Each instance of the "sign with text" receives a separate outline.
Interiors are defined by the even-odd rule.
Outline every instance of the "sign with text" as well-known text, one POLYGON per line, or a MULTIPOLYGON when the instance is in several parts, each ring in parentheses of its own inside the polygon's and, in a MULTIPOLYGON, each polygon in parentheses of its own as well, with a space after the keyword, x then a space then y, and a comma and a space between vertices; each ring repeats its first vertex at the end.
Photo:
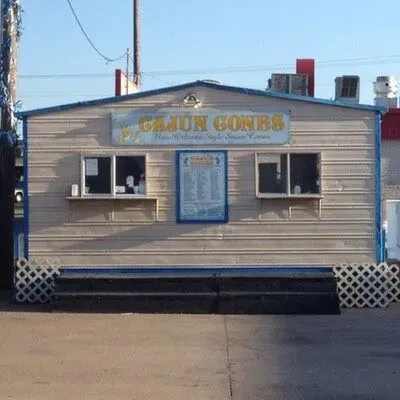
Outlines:
POLYGON ((228 216, 227 151, 205 151, 178 151, 176 155, 176 173, 177 185, 176 189, 177 201, 177 222, 190 222, 194 223, 211 222, 228 222, 228 216))
POLYGON ((169 111, 134 111, 123 113, 112 113, 112 144, 126 146, 151 145, 216 145, 245 144, 289 144, 289 133, 290 115, 288 111, 266 112, 243 111, 201 110, 186 111, 182 110, 169 111))

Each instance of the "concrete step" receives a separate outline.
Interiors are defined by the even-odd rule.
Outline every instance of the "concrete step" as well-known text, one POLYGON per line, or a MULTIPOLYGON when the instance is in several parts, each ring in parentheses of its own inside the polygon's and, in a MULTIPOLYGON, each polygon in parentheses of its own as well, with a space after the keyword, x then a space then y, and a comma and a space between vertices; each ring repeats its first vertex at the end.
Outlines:
POLYGON ((339 301, 336 290, 336 282, 332 273, 329 269, 314 270, 310 268, 288 269, 284 268, 202 269, 191 270, 153 269, 87 269, 64 271, 56 280, 54 307, 58 309, 80 310, 85 311, 194 313, 259 314, 289 313, 304 314, 319 313, 334 314, 339 312, 339 301))
POLYGON ((57 310, 95 312, 169 313, 204 313, 237 314, 336 314, 340 313, 337 293, 276 292, 267 293, 261 292, 224 292, 216 293, 148 292, 137 293, 125 292, 70 292, 56 294, 54 306, 57 310))
POLYGON ((114 292, 129 292, 133 293, 150 292, 181 292, 185 293, 196 292, 205 293, 218 291, 218 281, 214 278, 192 278, 188 277, 182 278, 163 278, 154 278, 142 277, 142 278, 122 276, 108 277, 100 276, 89 276, 84 278, 65 276, 60 276, 56 281, 56 293, 73 292, 105 292, 109 291, 114 292))
POLYGON ((83 277, 77 276, 62 275, 56 279, 56 293, 75 292, 130 292, 134 293, 149 292, 175 292, 190 293, 192 292, 201 293, 227 291, 264 292, 281 292, 285 291, 308 292, 336 292, 336 282, 333 276, 315 277, 303 276, 265 276, 243 277, 225 277, 221 276, 211 277, 136 277, 120 275, 111 277, 101 276, 87 276, 83 277))
POLYGON ((98 312, 123 313, 127 312, 132 313, 179 313, 210 314, 218 313, 218 297, 216 293, 122 293, 89 292, 83 293, 81 292, 57 293, 52 307, 59 311, 98 312))

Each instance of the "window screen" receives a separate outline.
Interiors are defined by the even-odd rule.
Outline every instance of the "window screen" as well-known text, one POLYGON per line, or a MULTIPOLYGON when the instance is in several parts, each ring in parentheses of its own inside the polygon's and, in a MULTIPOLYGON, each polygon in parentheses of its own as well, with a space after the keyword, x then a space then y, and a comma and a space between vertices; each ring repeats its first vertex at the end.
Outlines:
POLYGON ((319 178, 319 156, 316 154, 290 154, 290 186, 291 194, 316 194, 320 193, 319 178))
POLYGON ((85 173, 85 194, 111 194, 111 157, 88 157, 84 159, 85 173))
POLYGON ((287 191, 286 185, 287 185, 287 154, 271 154, 267 156, 263 156, 263 161, 258 164, 259 171, 259 193, 286 193, 287 191))
POLYGON ((146 194, 145 156, 116 156, 116 194, 146 194))

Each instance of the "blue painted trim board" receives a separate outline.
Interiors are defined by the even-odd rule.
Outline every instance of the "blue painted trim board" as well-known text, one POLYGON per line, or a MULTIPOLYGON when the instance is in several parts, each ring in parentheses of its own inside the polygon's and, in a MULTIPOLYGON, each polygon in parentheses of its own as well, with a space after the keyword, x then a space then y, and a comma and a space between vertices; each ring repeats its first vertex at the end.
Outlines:
POLYGON ((24 195, 23 204, 23 221, 24 243, 24 257, 28 259, 29 257, 29 190, 29 184, 28 161, 28 124, 27 117, 24 117, 23 120, 23 191, 24 195))
POLYGON ((110 97, 61 105, 51 107, 28 110, 16 113, 17 118, 22 118, 36 115, 62 111, 91 106, 95 106, 137 99, 145 97, 167 93, 180 90, 190 89, 196 87, 205 87, 223 91, 227 91, 249 95, 274 98, 292 100, 316 104, 342 107, 370 111, 386 111, 386 108, 369 105, 358 104, 347 102, 322 99, 306 96, 287 94, 264 90, 253 89, 231 86, 217 84, 199 80, 184 84, 153 90, 126 95, 122 96, 110 97))
POLYGON ((176 152, 175 165, 176 175, 176 221, 178 223, 206 224, 211 223, 225 223, 229 222, 229 211, 228 188, 228 150, 180 150, 176 152), (225 201, 224 214, 224 218, 218 219, 201 220, 197 219, 192 220, 186 219, 182 219, 180 211, 181 200, 180 197, 180 155, 187 153, 220 153, 224 154, 225 181, 224 183, 225 201))
POLYGON ((24 233, 23 218, 22 219, 18 218, 15 219, 14 230, 14 257, 17 258, 24 257, 24 254, 22 254, 20 246, 19 235, 24 233))
POLYGON ((377 111, 375 114, 375 182, 375 219, 376 241, 376 262, 381 263, 384 258, 384 252, 382 216, 382 199, 381 168, 381 113, 377 111))

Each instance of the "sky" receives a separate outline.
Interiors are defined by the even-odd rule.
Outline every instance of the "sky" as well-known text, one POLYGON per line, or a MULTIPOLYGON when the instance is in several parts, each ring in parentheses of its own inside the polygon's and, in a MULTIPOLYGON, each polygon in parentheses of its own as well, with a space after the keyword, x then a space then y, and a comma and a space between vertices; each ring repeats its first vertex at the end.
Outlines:
MULTIPOLYGON (((361 80, 360 102, 373 104, 373 83, 378 75, 391 75, 400 78, 400 49, 398 45, 399 29, 396 22, 400 11, 400 0, 386 0, 384 8, 373 0, 282 0, 278 1, 256 0, 167 0, 140 0, 140 12, 142 91, 204 79, 215 79, 224 84, 265 90, 270 73, 295 72, 295 58, 314 58, 316 62, 316 98, 334 98, 334 78, 343 75, 359 75, 361 80)), ((114 71, 118 68, 126 69, 126 59, 109 64, 92 48, 82 33, 69 7, 67 0, 21 0, 23 29, 19 47, 18 90, 22 110, 32 109, 110 96, 114 96, 114 71)), ((87 34, 98 50, 109 59, 120 58, 133 43, 133 0, 70 0, 87 34)))

